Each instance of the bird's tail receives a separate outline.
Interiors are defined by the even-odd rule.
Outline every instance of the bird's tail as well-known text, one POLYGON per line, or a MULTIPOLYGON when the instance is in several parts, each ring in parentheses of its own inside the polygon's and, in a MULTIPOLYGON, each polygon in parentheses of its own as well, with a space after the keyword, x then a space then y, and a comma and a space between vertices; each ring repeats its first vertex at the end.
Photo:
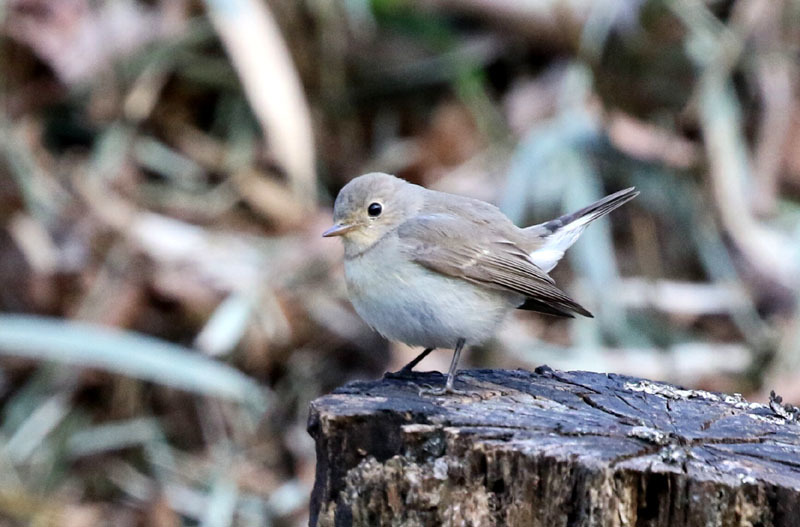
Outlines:
POLYGON ((563 256, 565 251, 575 242, 589 223, 605 215, 636 197, 640 193, 632 187, 607 196, 575 212, 561 216, 547 222, 529 227, 523 230, 543 241, 530 255, 531 259, 545 272, 552 270, 563 256))

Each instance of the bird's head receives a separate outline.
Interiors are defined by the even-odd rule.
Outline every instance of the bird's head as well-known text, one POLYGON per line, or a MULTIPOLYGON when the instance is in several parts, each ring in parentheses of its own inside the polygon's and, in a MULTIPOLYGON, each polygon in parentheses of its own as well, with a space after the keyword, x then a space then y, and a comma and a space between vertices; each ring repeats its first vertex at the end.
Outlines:
POLYGON ((334 226, 323 233, 324 237, 341 236, 344 243, 346 255, 354 256, 365 251, 407 219, 417 213, 423 199, 420 192, 422 188, 390 175, 381 173, 370 173, 355 178, 342 188, 335 201, 334 208, 334 226))

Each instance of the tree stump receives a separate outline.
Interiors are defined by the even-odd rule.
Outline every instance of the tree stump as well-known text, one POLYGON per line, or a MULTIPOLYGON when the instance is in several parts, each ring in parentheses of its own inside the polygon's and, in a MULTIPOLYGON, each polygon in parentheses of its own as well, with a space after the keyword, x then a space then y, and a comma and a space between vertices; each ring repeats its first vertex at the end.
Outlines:
POLYGON ((415 373, 404 379, 353 382, 312 403, 308 429, 316 441, 317 471, 311 506, 310 526, 524 526, 739 527, 800 526, 800 427, 797 409, 774 400, 768 405, 749 403, 738 396, 683 389, 674 386, 621 375, 555 371, 543 366, 535 371, 470 370, 459 373, 457 388, 476 391, 481 397, 419 395, 419 384, 443 385, 444 377, 437 373, 415 373))

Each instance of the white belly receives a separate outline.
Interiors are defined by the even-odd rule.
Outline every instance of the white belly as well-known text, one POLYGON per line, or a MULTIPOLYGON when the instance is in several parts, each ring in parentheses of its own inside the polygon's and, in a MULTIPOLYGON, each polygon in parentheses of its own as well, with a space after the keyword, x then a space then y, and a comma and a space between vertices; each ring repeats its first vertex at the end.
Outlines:
POLYGON ((506 315, 523 301, 522 297, 477 286, 463 280, 447 277, 410 262, 391 265, 376 251, 345 261, 345 273, 350 299, 359 315, 373 328, 387 338, 415 346, 446 348, 453 349, 458 338, 464 338, 467 344, 479 344, 492 336, 506 315))

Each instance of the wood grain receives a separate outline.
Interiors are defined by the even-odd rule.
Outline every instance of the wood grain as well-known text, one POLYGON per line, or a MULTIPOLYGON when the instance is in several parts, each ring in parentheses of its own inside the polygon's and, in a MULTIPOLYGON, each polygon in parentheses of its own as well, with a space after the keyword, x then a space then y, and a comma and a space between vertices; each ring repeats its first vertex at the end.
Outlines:
POLYGON ((554 371, 545 366, 533 371, 472 370, 459 373, 457 388, 476 391, 476 396, 433 397, 419 394, 419 384, 441 385, 445 378, 437 373, 415 373, 405 378, 353 382, 312 403, 308 428, 317 445, 317 471, 309 524, 315 526, 561 526, 707 527, 712 526, 800 526, 800 428, 795 411, 776 402, 768 405, 747 402, 738 396, 683 389, 671 385, 612 374, 554 371))

